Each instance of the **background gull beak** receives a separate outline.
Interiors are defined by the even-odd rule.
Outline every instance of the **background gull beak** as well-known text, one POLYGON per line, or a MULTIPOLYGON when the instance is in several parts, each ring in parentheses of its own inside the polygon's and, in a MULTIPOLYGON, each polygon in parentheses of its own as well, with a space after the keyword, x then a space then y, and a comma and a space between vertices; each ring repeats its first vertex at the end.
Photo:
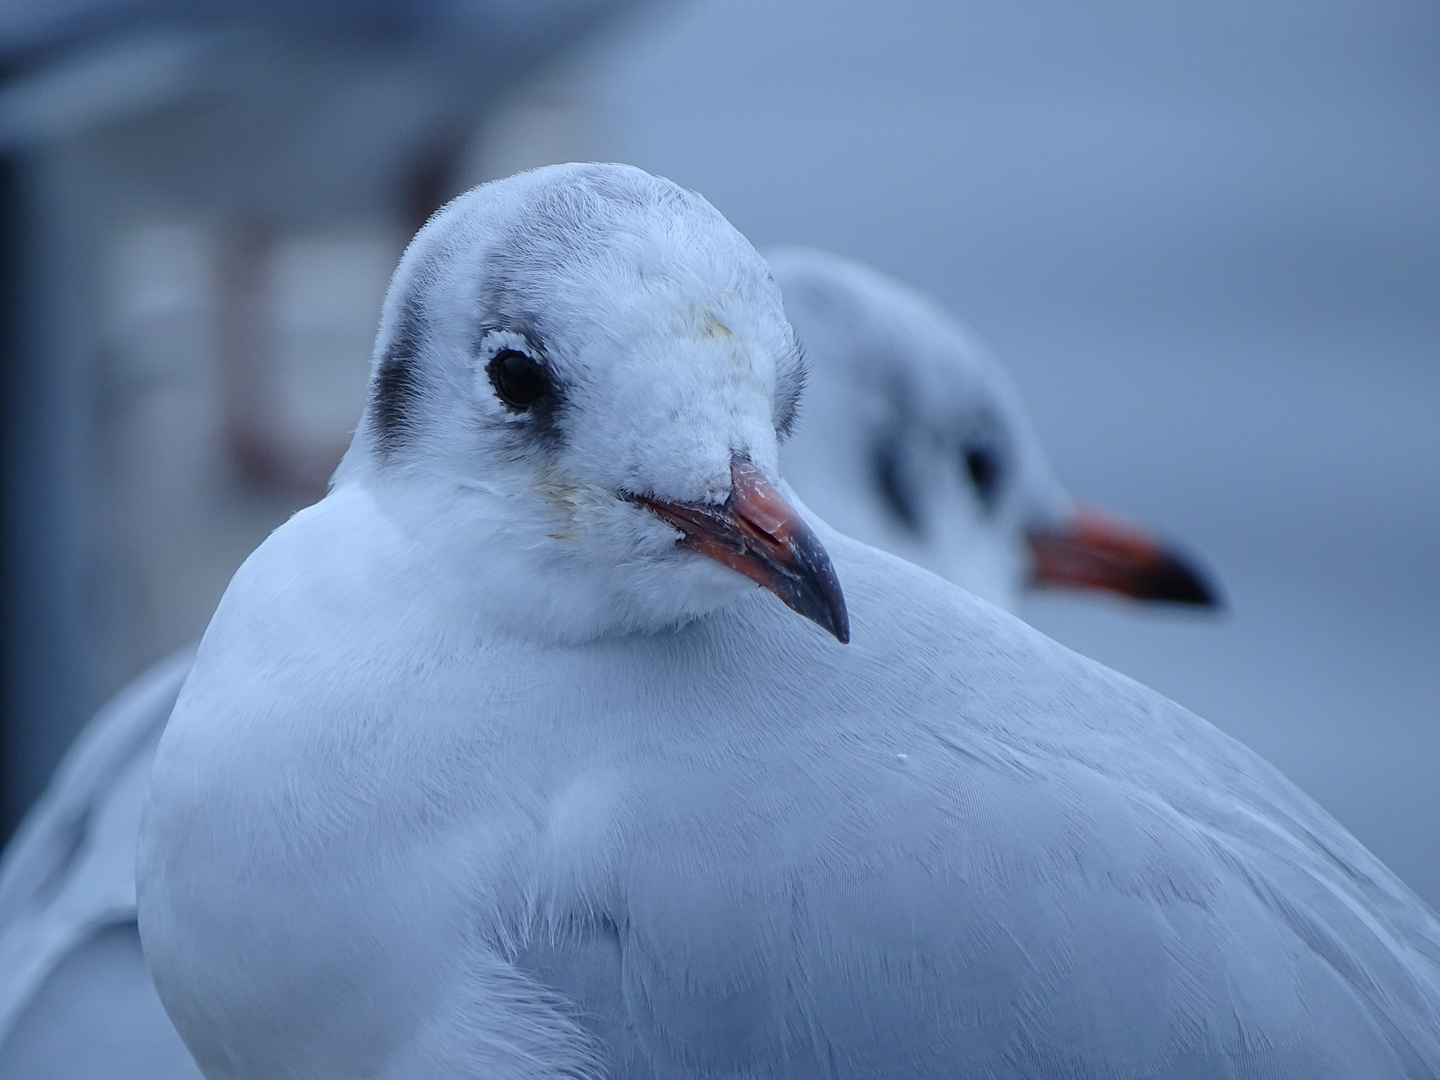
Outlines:
POLYGON ((849 642, 848 614, 841 588, 827 552, 804 520, 748 459, 736 456, 731 465, 732 487, 724 504, 678 503, 638 495, 634 498, 682 533, 679 545, 706 556, 757 582, 797 613, 815 622, 842 643, 849 642))
POLYGON ((1141 601, 1163 601, 1207 607, 1221 607, 1220 597, 1208 578, 1190 561, 1143 530, 1093 508, 1080 507, 1061 526, 1032 530, 1025 534, 1031 558, 1031 585, 1035 587, 1062 587, 1107 591, 1141 601))

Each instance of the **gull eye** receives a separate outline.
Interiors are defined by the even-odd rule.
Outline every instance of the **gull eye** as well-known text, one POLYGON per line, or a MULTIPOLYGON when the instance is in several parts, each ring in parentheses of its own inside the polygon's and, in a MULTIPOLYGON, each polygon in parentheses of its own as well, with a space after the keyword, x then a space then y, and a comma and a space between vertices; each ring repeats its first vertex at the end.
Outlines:
POLYGON ((514 349, 502 349, 490 360, 486 370, 497 396, 508 409, 517 412, 526 411, 550 390, 550 379, 545 369, 540 363, 524 353, 514 349))
POLYGON ((962 447, 963 462, 965 470, 982 504, 988 510, 992 510, 998 497, 1002 470, 999 454, 991 447, 979 444, 973 444, 962 447))

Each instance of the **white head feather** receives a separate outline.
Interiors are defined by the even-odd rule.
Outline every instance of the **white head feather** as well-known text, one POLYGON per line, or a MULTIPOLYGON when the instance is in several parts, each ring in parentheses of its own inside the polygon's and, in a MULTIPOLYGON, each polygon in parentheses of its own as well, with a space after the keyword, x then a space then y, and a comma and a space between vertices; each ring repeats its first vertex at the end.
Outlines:
POLYGON ((746 240, 701 196, 626 165, 569 165, 539 169, 477 188, 443 207, 416 237, 402 257, 385 302, 366 413, 335 484, 364 486, 410 534, 434 549, 447 588, 464 590, 468 566, 487 563, 486 611, 509 627, 577 641, 606 631, 659 628, 704 614, 753 586, 727 568, 675 549, 676 531, 623 496, 650 495, 675 502, 722 502, 730 491, 732 457, 744 454, 773 481, 778 480, 778 434, 789 424, 801 378, 800 357, 770 270, 746 240), (499 399, 488 367, 505 350, 518 351, 540 363, 549 389, 531 408, 517 412, 499 399), (512 593, 496 595, 495 582, 513 582, 512 593))

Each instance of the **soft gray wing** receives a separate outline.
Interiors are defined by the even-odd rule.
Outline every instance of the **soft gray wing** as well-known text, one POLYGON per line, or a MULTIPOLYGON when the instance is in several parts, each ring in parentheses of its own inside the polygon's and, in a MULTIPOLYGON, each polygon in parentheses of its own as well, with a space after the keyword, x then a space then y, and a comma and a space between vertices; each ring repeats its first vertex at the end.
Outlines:
MULTIPOLYGON (((96 715, 64 759, 46 792, 28 815, 0 860, 0 1047, 21 1036, 14 1026, 36 1013, 28 1007, 53 975, 103 927, 133 923, 135 916, 134 864, 140 812, 155 746, 193 661, 193 646, 173 654, 138 677, 96 715)), ((106 967, 124 950, 100 948, 97 962, 106 967)), ((67 993, 59 999, 79 1005, 91 999, 85 994, 67 993)), ((127 1007, 122 994, 114 996, 117 1015, 127 1007)), ((139 991, 152 994, 147 976, 139 991)))
MULTIPOLYGON (((755 699, 765 704, 737 760, 706 751, 703 734, 635 786, 616 818, 634 823, 615 881, 544 925, 517 961, 538 980, 568 996, 621 1077, 958 1078, 1265 1078, 1269 1080, 1418 1080, 1440 1076, 1440 926, 1433 913, 1332 819, 1261 759, 1175 704, 1010 622, 974 609, 951 612, 949 623, 979 627, 955 652, 892 634, 856 635, 849 662, 866 653, 889 697, 858 702, 818 649, 766 683, 768 667, 745 653, 698 673, 715 715, 735 720, 755 699), (819 711, 827 724, 797 734, 790 719, 819 711)), ((855 626, 866 626, 867 584, 852 571, 846 580, 855 626)), ((948 621, 939 603, 914 621, 935 628, 948 621)), ((666 728, 672 746, 683 737, 679 722, 666 728)))
POLYGON ((163 1009, 150 978, 133 920, 101 927, 68 952, 52 969, 15 1020, 0 1047, 0 1076, 8 1080, 201 1080, 201 1074, 163 1009))

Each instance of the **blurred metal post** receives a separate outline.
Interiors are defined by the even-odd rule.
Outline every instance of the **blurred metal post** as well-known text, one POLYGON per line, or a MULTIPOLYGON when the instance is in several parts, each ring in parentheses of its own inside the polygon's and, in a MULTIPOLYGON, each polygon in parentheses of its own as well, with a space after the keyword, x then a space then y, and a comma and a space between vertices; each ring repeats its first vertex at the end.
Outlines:
POLYGON ((68 198, 64 164, 51 152, 11 157, 6 172, 6 308, 4 384, 4 647, 3 681, 5 718, 37 717, 38 723, 6 722, 0 762, 5 831, 38 793, 73 734, 97 700, 92 669, 81 661, 93 651, 85 619, 92 494, 89 489, 95 314, 83 301, 92 286, 94 248, 86 243, 88 200, 68 198))

